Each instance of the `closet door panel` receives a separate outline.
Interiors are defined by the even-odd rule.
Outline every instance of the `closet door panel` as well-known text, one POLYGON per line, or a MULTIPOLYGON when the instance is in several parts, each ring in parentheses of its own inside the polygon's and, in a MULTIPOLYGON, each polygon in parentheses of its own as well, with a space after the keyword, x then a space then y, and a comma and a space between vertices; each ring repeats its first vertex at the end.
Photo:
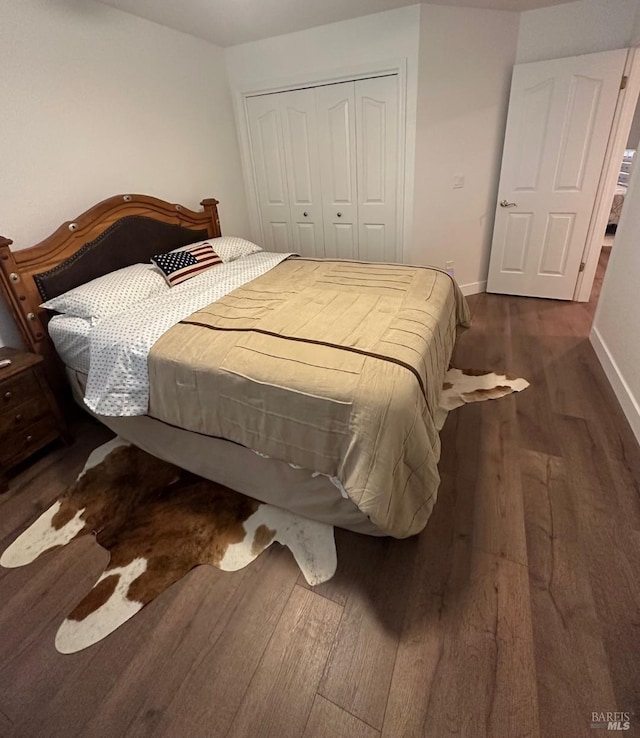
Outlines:
POLYGON ((362 260, 384 262, 395 261, 395 258, 391 258, 388 253, 386 248, 388 239, 386 226, 384 224, 364 223, 359 227, 359 258, 362 260))
POLYGON ((349 82, 339 84, 316 87, 315 94, 317 111, 320 164, 325 240, 325 255, 329 258, 357 258, 357 225, 358 211, 357 206, 355 100, 355 83, 349 82))
POLYGON ((396 75, 357 81, 355 85, 358 195, 358 227, 359 259, 377 261, 396 261, 396 227, 398 162, 398 92, 396 75))
POLYGON ((290 206, 294 249, 304 256, 324 258, 323 214, 321 200, 320 172, 315 94, 313 89, 303 89, 277 95, 280 101, 287 177, 289 188, 290 206))
POLYGON ((290 252, 295 251, 291 241, 291 233, 290 224, 286 222, 271 221, 268 225, 264 232, 265 238, 265 245, 264 250, 269 251, 290 252))
POLYGON ((257 190, 259 210, 264 238, 263 248, 268 251, 278 251, 283 252, 292 250, 291 217, 282 131, 279 95, 265 95, 248 98, 247 105, 252 153, 257 190))
POLYGON ((302 256, 317 258, 324 258, 324 238, 322 234, 322 223, 318 224, 302 222, 293 222, 293 234, 294 250, 302 256))
POLYGON ((356 258, 357 250, 357 229, 353 224, 335 223, 331 225, 331 230, 329 236, 332 246, 334 258, 343 259, 352 259, 356 258))

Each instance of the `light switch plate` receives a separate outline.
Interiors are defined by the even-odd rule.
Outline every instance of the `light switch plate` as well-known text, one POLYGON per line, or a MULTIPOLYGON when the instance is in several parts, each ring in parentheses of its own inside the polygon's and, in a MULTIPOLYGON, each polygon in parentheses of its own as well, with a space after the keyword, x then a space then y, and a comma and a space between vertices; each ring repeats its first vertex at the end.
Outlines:
POLYGON ((453 189, 462 188, 465 186, 465 179, 463 175, 455 175, 453 178, 453 189))

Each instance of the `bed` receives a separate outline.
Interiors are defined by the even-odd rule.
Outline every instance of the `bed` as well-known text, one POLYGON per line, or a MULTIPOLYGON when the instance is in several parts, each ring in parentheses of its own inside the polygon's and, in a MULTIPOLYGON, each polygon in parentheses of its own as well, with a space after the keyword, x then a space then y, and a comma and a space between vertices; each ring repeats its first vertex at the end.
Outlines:
POLYGON ((610 226, 618 225, 625 199, 627 192, 627 186, 625 185, 617 184, 615 190, 607 225, 610 226))
MULTIPOLYGON (((630 175, 636 153, 635 149, 626 149, 624 153, 612 202, 612 204, 608 220, 608 227, 612 226, 617 227, 621 214, 627 192, 630 175)), ((615 228, 608 229, 614 232, 615 228)))
POLYGON ((180 249, 194 242, 221 238, 216 199, 203 200, 201 213, 144 195, 120 195, 101 202, 32 248, 11 251, 11 240, 0 238, 0 288, 29 348, 43 355, 53 382, 63 372, 77 402, 120 436, 158 457, 261 500, 311 518, 370 535, 411 536, 424 528, 435 502, 438 485, 439 437, 434 420, 439 395, 459 326, 468 324, 468 309, 456 283, 444 272, 433 268, 331 260, 302 259, 293 255, 254 253, 223 266, 223 270, 180 293, 178 287, 112 315, 88 318, 63 314, 52 317, 41 303, 135 265, 148 263, 152 255, 180 249))

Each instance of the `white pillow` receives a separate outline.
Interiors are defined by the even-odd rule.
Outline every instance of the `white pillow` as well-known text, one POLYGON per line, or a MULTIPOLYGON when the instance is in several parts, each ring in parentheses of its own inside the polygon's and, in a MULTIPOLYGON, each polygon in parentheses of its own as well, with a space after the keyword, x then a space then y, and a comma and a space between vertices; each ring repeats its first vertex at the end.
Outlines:
POLYGON ((224 263, 262 251, 261 247, 254 243, 238 237, 230 236, 224 236, 216 238, 210 239, 174 249, 174 251, 180 251, 197 246, 201 244, 209 243, 224 263))
POLYGON ((112 272, 86 283, 43 303, 41 307, 66 314, 84 318, 100 318, 126 310, 132 307, 155 294, 166 292, 170 289, 161 273, 152 264, 134 264, 134 265, 112 272))

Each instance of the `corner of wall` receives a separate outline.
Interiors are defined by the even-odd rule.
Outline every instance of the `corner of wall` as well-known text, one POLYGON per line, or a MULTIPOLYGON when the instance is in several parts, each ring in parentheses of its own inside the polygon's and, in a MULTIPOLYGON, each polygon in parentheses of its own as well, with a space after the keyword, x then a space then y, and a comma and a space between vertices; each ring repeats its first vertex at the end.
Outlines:
POLYGON ((640 46, 640 2, 637 9, 634 23, 631 36, 630 46, 640 46))
POLYGON ((640 277, 640 252, 638 248, 640 232, 640 169, 632 172, 624 207, 616 233, 615 245, 608 264, 593 323, 590 341, 638 442, 640 443, 640 332, 636 329, 640 300, 638 285, 640 277))
POLYGON ((468 294, 484 290, 490 251, 512 69, 515 61, 519 29, 520 14, 516 12, 423 4, 421 8, 415 179, 412 245, 407 261, 444 267, 447 261, 453 260, 457 277, 468 294), (454 175, 464 175, 464 188, 453 188, 454 175))
MULTIPOLYGON (((204 196, 221 200, 221 220, 225 232, 243 235, 248 229, 246 201, 230 95, 220 47, 103 4, 25 0, 18 3, 0 0, 0 67, 2 71, 2 115, 0 200, 2 204, 3 234, 12 238, 17 249, 45 238, 59 224, 105 198, 120 192, 142 192, 197 208, 204 196)), ((18 337, 4 306, 0 305, 0 343, 14 343, 18 337)))
POLYGON ((606 343, 597 326, 593 325, 590 335, 590 342, 616 396, 638 442, 640 445, 640 404, 629 386, 612 353, 606 343))

